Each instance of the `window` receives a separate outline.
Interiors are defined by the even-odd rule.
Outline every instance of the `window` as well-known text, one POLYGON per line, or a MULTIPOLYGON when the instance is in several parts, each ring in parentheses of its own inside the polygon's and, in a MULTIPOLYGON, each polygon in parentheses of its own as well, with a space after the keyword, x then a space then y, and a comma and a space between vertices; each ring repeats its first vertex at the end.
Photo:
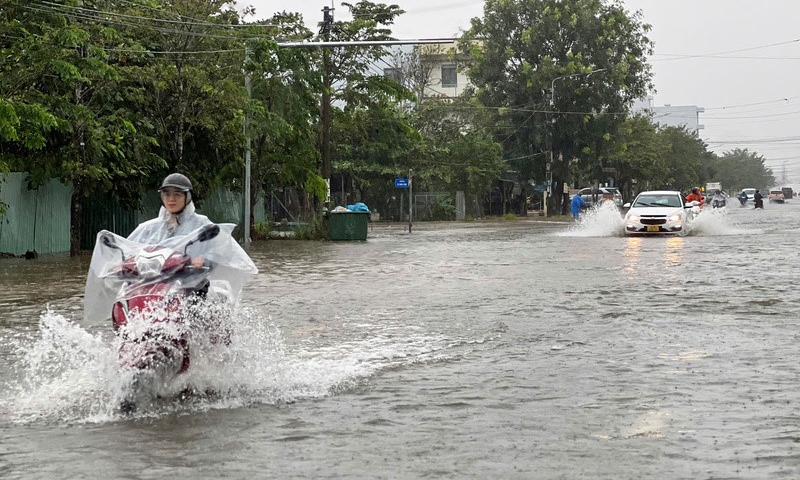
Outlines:
POLYGON ((398 83, 402 83, 402 75, 400 69, 396 68, 384 68, 383 73, 384 77, 389 78, 393 80, 398 83))
POLYGON ((457 87, 457 71, 455 65, 443 65, 441 68, 441 83, 442 87, 457 87))

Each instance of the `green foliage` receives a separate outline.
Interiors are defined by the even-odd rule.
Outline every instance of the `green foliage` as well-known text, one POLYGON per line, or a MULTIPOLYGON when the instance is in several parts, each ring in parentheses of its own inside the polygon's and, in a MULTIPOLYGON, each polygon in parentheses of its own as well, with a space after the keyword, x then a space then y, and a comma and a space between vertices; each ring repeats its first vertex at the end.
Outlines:
POLYGON ((775 180, 772 170, 765 166, 765 157, 754 152, 739 148, 726 152, 715 161, 715 176, 707 180, 720 181, 726 190, 735 192, 745 188, 767 189, 775 184, 775 180))
POLYGON ((269 238, 272 231, 272 224, 268 221, 266 222, 260 222, 254 223, 253 228, 251 234, 253 240, 265 240, 269 238))
POLYGON ((300 240, 323 240, 328 238, 327 224, 322 216, 314 216, 307 225, 301 225, 294 228, 294 238, 300 240))
MULTIPOLYGON (((651 71, 645 57, 652 52, 653 45, 646 35, 650 27, 642 22, 640 13, 630 14, 619 2, 600 0, 495 0, 486 2, 483 18, 473 18, 471 26, 459 43, 460 52, 470 56, 469 75, 481 104, 506 111, 497 117, 497 135, 512 166, 526 178, 542 180, 545 172, 546 152, 554 150, 566 159, 582 157, 587 164, 598 162, 602 144, 625 118, 618 113, 625 112, 630 101, 643 96, 650 88, 651 71)), ((552 166, 555 177, 568 180, 568 161, 557 162, 552 166)))

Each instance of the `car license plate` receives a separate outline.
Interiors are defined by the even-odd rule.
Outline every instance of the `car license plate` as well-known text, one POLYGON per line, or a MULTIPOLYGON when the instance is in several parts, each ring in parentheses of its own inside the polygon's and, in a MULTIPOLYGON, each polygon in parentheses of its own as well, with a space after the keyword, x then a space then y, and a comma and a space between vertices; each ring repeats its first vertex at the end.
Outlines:
POLYGON ((647 226, 647 232, 658 232, 660 231, 660 227, 658 226, 647 226))

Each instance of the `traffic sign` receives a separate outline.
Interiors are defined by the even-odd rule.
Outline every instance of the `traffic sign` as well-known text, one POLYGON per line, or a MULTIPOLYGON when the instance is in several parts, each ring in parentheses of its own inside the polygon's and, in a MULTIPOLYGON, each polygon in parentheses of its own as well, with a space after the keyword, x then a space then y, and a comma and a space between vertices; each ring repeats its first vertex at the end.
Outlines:
POLYGON ((395 186, 396 188, 405 189, 409 188, 409 182, 407 178, 396 178, 395 181, 395 186))

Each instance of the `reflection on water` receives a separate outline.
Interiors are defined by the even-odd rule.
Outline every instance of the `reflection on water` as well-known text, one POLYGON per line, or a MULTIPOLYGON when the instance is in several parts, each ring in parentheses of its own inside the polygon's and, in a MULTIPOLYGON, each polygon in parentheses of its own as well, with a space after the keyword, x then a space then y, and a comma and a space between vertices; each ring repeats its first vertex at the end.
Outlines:
POLYGON ((671 237, 666 240, 666 248, 664 251, 664 260, 665 266, 670 266, 681 265, 683 260, 683 253, 684 241, 683 237, 671 237))
POLYGON ((626 248, 623 254, 625 272, 630 278, 638 273, 638 266, 641 260, 641 250, 644 239, 641 237, 625 237, 626 248))

